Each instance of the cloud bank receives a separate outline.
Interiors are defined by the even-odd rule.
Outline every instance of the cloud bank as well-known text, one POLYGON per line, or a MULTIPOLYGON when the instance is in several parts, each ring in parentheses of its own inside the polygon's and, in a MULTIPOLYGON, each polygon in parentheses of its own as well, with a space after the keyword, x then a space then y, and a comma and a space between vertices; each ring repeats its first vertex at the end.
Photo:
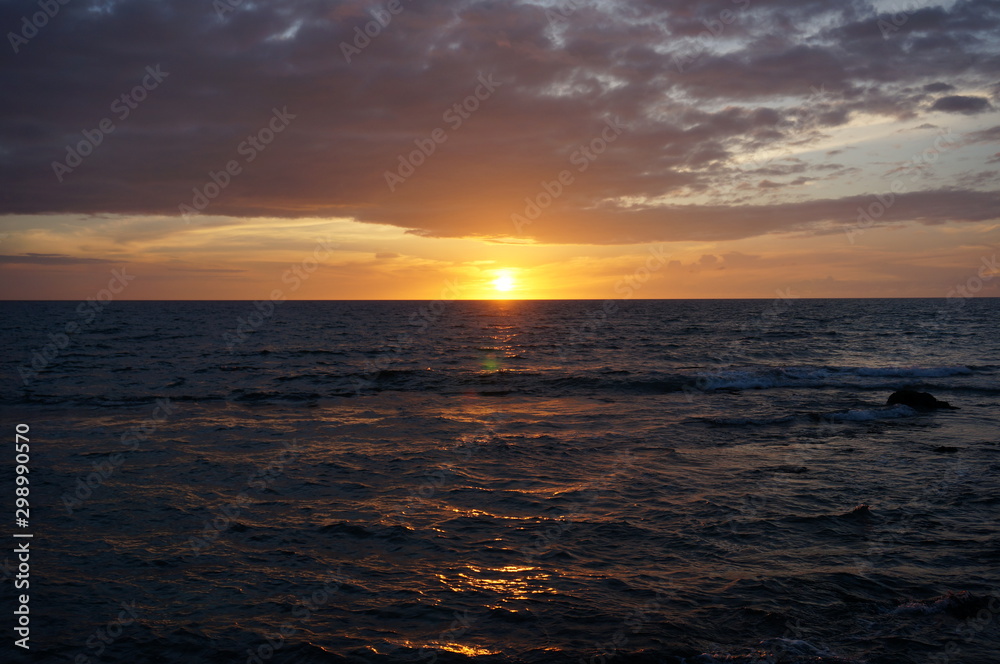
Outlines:
MULTIPOLYGON (((869 3, 778 0, 504 2, 456 0, 429 3, 296 0, 248 2, 78 0, 64 5, 28 38, 38 3, 19 0, 0 4, 0 23, 8 32, 0 82, 7 94, 0 124, 0 214, 103 213, 180 216, 186 209, 236 217, 335 217, 396 226, 427 237, 527 238, 543 242, 599 244, 732 239, 793 231, 823 233, 848 223, 891 183, 869 177, 877 156, 853 157, 849 146, 820 150, 837 133, 868 122, 917 127, 931 116, 978 122, 973 140, 997 142, 1000 2, 973 0, 882 14, 869 3), (606 131, 610 122, 622 128, 612 141, 606 131), (496 82, 487 94, 481 81, 496 82)), ((1000 205, 995 180, 954 175, 909 182, 877 224, 911 221, 934 224, 996 219, 1000 205)), ((926 129, 915 153, 931 145, 936 134, 926 129)))

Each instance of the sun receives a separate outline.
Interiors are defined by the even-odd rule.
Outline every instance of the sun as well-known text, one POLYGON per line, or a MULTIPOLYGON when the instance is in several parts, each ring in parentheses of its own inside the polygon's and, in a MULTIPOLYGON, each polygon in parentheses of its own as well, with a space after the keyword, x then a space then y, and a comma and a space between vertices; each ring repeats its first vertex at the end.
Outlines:
POLYGON ((513 290, 516 286, 516 282, 513 276, 509 270, 499 270, 496 277, 492 283, 493 286, 496 291, 505 293, 513 290))

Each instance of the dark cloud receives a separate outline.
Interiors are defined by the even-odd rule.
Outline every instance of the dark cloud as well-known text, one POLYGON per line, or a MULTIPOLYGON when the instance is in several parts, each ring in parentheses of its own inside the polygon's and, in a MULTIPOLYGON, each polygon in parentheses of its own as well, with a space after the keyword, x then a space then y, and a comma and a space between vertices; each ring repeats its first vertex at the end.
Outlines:
POLYGON ((983 97, 954 95, 944 97, 937 99, 931 107, 931 111, 938 111, 954 113, 974 114, 987 111, 993 109, 989 100, 983 97))
MULTIPOLYGON (((919 9, 887 35, 878 22, 892 19, 859 0, 837 3, 796 0, 585 3, 555 21, 541 5, 467 0, 410 3, 366 45, 356 32, 371 24, 371 2, 311 0, 242 3, 222 16, 205 0, 150 2, 143 0, 74 0, 25 43, 4 53, 0 73, 6 99, 0 120, 0 213, 109 213, 179 215, 179 204, 193 204, 194 190, 215 192, 204 212, 232 216, 345 216, 403 227, 423 235, 498 236, 514 234, 510 216, 570 165, 573 155, 599 137, 609 119, 619 118, 623 131, 559 198, 524 234, 559 243, 746 236, 849 217, 853 199, 743 208, 709 205, 652 209, 626 201, 714 194, 741 177, 752 183, 797 173, 805 183, 810 167, 764 166, 756 176, 739 170, 735 158, 785 145, 808 145, 861 112, 901 119, 919 116, 947 79, 970 89, 995 83, 1000 10, 992 0, 960 0, 951 7, 919 9), (446 140, 393 192, 383 177, 438 128, 446 129, 446 140), (443 114, 475 92, 480 76, 491 76, 500 86, 455 130, 443 114), (101 139, 96 147, 59 180, 52 168, 89 135, 101 139), (126 114, 121 98, 149 79, 151 67, 167 74, 126 114), (276 110, 288 123, 262 150, 250 147, 247 137, 268 131, 276 110), (106 117, 115 126, 112 133, 94 133, 106 117), (240 167, 237 175, 224 172, 231 160, 240 167), (357 39, 361 52, 343 53, 357 39)), ((983 218, 982 201, 960 192, 944 192, 954 219, 983 218)), ((0 25, 13 30, 38 9, 35 0, 0 3, 0 25)), ((970 113, 990 107, 985 98, 956 96, 938 98, 932 109, 970 113)), ((900 205, 892 217, 924 210, 900 205)), ((942 211, 925 218, 934 223, 948 216, 942 211)))
POLYGON ((171 271, 201 273, 213 273, 226 274, 245 273, 249 271, 244 269, 232 268, 210 268, 181 266, 167 266, 167 269, 171 271))
MULTIPOLYGON (((870 222, 866 221, 864 227, 912 221, 933 225, 951 222, 970 222, 997 219, 1000 208, 1000 193, 958 190, 936 190, 894 195, 887 191, 878 191, 868 195, 771 205, 714 206, 710 205, 648 208, 606 206, 595 209, 542 217, 535 223, 551 225, 549 229, 537 231, 543 236, 564 242, 574 241, 615 244, 664 241, 733 240, 779 232, 804 231, 817 234, 844 233, 857 226, 860 212, 868 209, 891 196, 892 203, 870 222)), ((439 235, 450 235, 443 228, 439 235)))
POLYGON ((942 82, 934 82, 923 86, 923 90, 933 93, 949 91, 956 89, 952 85, 942 82))
POLYGON ((106 264, 115 263, 115 261, 95 258, 83 258, 60 254, 50 254, 27 253, 19 255, 0 255, 0 264, 27 264, 52 265, 106 264))
POLYGON ((1000 125, 972 132, 966 135, 965 140, 969 144, 993 142, 1000 142, 1000 125))

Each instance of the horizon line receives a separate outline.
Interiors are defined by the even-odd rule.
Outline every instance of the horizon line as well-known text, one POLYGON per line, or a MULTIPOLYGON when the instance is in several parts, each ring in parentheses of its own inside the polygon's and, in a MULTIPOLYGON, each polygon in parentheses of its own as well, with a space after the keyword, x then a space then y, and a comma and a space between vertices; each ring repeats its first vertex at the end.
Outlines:
MULTIPOLYGON (((876 296, 852 297, 812 297, 804 296, 782 297, 728 297, 682 298, 478 298, 460 298, 445 300, 441 298, 363 299, 348 298, 336 299, 284 299, 280 303, 291 302, 432 302, 437 301, 460 302, 528 302, 617 301, 638 301, 643 302, 666 301, 750 301, 779 299, 798 300, 938 300, 963 299, 997 300, 1000 296, 972 296, 959 298, 944 296, 876 296)), ((134 298, 109 300, 106 304, 117 302, 254 302, 261 300, 247 299, 159 299, 155 298, 143 299, 134 298)), ((25 300, 0 298, 0 303, 23 303, 54 302, 77 303, 87 299, 41 299, 25 300)))

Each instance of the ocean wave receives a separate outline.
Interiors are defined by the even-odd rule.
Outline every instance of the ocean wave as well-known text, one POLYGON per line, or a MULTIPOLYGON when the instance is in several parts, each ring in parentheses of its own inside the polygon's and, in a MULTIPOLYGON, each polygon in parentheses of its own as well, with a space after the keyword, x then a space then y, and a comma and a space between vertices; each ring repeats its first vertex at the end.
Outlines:
POLYGON ((783 415, 785 416, 763 417, 755 417, 737 416, 723 417, 713 416, 696 418, 695 421, 705 422, 713 425, 722 426, 765 426, 790 423, 795 421, 796 415, 783 415))
POLYGON ((857 382, 857 378, 901 378, 905 379, 942 378, 957 376, 971 376, 978 372, 968 366, 916 367, 860 367, 838 366, 803 366, 769 367, 732 368, 699 373, 691 379, 696 387, 706 390, 747 389, 762 389, 788 387, 862 387, 893 388, 901 384, 897 381, 873 385, 857 382))
POLYGON ((843 523, 866 522, 874 516, 868 504, 862 503, 851 509, 841 513, 831 514, 791 515, 781 519, 790 523, 843 523))
POLYGON ((855 409, 839 412, 829 413, 822 418, 834 421, 859 422, 904 418, 913 417, 920 415, 919 411, 901 404, 890 407, 883 407, 867 409, 855 409))
POLYGON ((922 600, 916 600, 903 603, 890 612, 899 615, 930 615, 944 613, 959 619, 967 619, 977 615, 982 610, 995 610, 1000 607, 1000 598, 988 595, 978 595, 965 590, 958 592, 949 592, 944 595, 922 600))
POLYGON ((685 664, 758 664, 766 662, 776 664, 861 664, 860 660, 846 659, 802 639, 772 638, 761 641, 758 648, 749 651, 728 653, 724 652, 704 653, 690 660, 683 660, 685 664))
POLYGON ((930 377, 944 377, 960 375, 970 375, 974 373, 973 369, 967 366, 947 366, 943 367, 908 367, 904 368, 894 367, 878 367, 872 368, 862 367, 852 369, 858 376, 884 377, 913 377, 917 378, 930 377))

